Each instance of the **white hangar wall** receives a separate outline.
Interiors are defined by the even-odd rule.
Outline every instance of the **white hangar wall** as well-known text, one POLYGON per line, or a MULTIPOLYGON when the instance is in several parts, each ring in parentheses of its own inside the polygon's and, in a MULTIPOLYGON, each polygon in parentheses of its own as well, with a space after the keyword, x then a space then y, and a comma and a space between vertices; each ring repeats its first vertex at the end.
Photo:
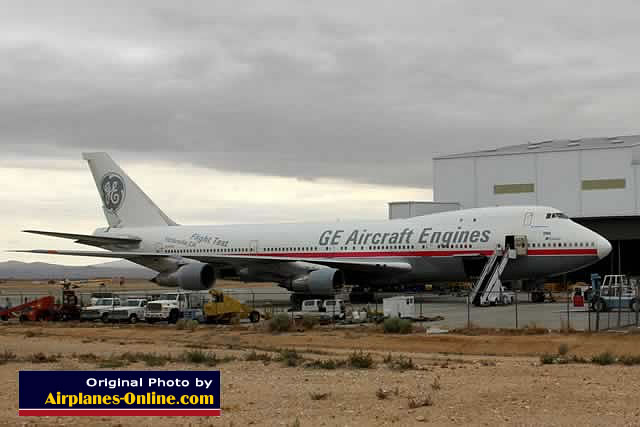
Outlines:
POLYGON ((434 201, 459 202, 462 208, 510 205, 547 205, 560 209, 572 217, 634 216, 639 214, 640 190, 637 185, 640 178, 640 136, 598 138, 532 143, 485 151, 434 158, 434 201))

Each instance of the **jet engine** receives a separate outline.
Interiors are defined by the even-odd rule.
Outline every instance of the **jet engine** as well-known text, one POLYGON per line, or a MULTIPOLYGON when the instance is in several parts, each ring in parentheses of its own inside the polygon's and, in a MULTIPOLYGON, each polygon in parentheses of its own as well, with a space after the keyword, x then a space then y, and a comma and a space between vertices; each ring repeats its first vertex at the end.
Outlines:
POLYGON ((314 295, 332 295, 343 287, 345 283, 344 275, 342 271, 334 268, 324 268, 315 270, 303 276, 297 278, 292 281, 290 291, 301 293, 306 293, 314 295))
POLYGON ((170 287, 179 287, 186 290, 196 291, 209 289, 215 284, 215 270, 211 265, 199 262, 194 262, 180 266, 176 271, 170 273, 164 272, 155 277, 152 281, 161 286, 170 287))

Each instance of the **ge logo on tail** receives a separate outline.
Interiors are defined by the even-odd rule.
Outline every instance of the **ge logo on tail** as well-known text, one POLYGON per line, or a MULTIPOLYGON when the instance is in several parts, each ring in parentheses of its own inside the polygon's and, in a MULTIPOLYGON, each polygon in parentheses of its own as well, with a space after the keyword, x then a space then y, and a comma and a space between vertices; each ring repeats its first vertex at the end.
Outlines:
POLYGON ((115 173, 110 172, 103 177, 101 183, 101 188, 104 204, 107 210, 115 213, 121 206, 125 197, 125 190, 124 181, 122 177, 115 173))

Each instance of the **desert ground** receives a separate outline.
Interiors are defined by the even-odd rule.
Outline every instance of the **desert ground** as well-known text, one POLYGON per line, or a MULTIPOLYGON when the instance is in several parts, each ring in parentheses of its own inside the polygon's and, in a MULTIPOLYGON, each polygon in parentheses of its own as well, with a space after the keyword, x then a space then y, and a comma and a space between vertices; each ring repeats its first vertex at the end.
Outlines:
POLYGON ((11 355, 0 363, 4 386, 0 392, 0 425, 132 425, 315 426, 520 425, 530 426, 639 425, 640 365, 628 366, 619 363, 603 366, 588 362, 591 357, 608 350, 619 356, 640 356, 640 336, 633 333, 564 334, 535 331, 506 332, 491 330, 459 331, 453 334, 428 336, 421 330, 405 336, 384 334, 379 326, 359 326, 344 328, 325 326, 274 334, 267 330, 266 323, 217 326, 202 325, 193 330, 179 330, 173 325, 108 325, 52 322, 39 324, 4 323, 0 325, 0 354, 11 355), (222 418, 155 418, 93 417, 89 418, 17 417, 18 371, 22 369, 220 369, 222 376, 222 418), (584 359, 583 363, 543 364, 540 355, 557 353, 563 345, 568 351, 566 357, 584 359), (201 365, 182 361, 180 355, 194 351, 217 355, 215 366, 201 365), (358 369, 349 365, 339 366, 357 350, 373 358, 373 367, 358 369), (131 360, 125 353, 157 356, 166 360, 150 367, 144 360, 131 360), (290 363, 277 359, 283 349, 295 349, 300 359, 290 363), (312 368, 309 363, 329 360, 339 362, 335 369, 312 368), (406 362, 404 366, 396 366, 391 360, 406 362))

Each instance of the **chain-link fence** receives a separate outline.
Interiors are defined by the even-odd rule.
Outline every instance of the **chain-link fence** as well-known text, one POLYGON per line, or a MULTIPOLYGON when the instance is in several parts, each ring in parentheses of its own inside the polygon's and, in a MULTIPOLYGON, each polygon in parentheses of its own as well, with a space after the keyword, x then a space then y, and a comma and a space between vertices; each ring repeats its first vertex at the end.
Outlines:
MULTIPOLYGON (((484 328, 507 329, 536 329, 598 331, 635 326, 639 326, 639 314, 627 302, 619 300, 616 305, 612 299, 606 309, 595 311, 592 302, 576 297, 570 292, 544 293, 544 302, 535 302, 541 296, 522 291, 506 291, 487 295, 481 300, 462 293, 439 295, 433 292, 395 294, 413 297, 413 305, 408 315, 423 322, 424 326, 446 329, 484 328)), ((232 288, 219 290, 243 303, 268 315, 299 310, 290 306, 290 293, 280 287, 266 288, 232 288)), ((160 291, 147 289, 118 291, 106 288, 99 291, 74 290, 80 305, 84 307, 91 305, 95 298, 117 296, 124 305, 129 298, 146 298, 150 300, 165 298, 171 291, 160 291)), ((13 292, 3 291, 0 295, 0 308, 16 306, 46 296, 53 296, 59 305, 62 301, 62 289, 13 292)), ((384 317, 384 300, 394 293, 374 294, 371 302, 349 304, 347 295, 339 296, 346 300, 346 321, 352 321, 351 312, 367 311, 369 320, 384 317)), ((212 298, 208 291, 189 293, 191 308, 201 308, 212 298)))

